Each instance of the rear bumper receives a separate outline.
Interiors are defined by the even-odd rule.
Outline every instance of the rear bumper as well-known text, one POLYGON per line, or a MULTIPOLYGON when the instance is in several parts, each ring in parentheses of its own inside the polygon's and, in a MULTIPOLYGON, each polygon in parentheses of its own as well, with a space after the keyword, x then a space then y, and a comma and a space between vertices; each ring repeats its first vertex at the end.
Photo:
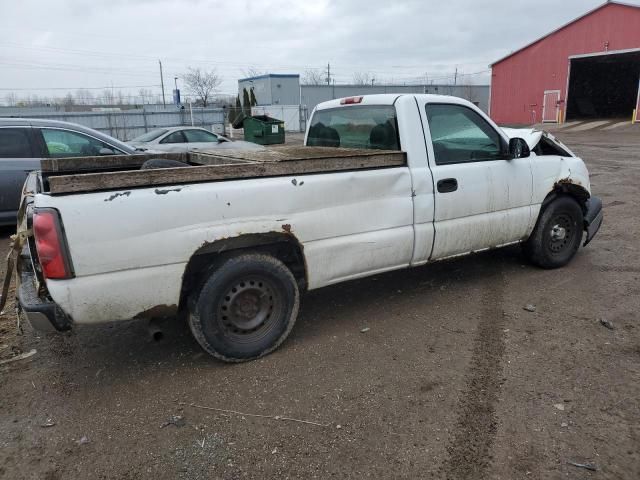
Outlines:
POLYGON ((583 246, 586 246, 594 237, 600 228, 603 221, 603 213, 602 202, 599 197, 591 197, 586 203, 586 208, 587 210, 584 217, 584 227, 587 233, 583 246))
POLYGON ((20 284, 18 290, 18 298, 20 310, 28 320, 34 329, 42 331, 65 331, 70 329, 72 325, 70 318, 65 314, 56 303, 39 295, 36 288, 35 275, 29 271, 24 269, 20 269, 20 284))

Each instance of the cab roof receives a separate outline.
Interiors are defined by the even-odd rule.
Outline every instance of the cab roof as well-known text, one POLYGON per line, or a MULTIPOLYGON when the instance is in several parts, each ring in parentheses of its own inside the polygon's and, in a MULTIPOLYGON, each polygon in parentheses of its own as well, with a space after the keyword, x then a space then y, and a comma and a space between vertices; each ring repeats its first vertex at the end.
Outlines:
POLYGON ((346 107, 356 105, 394 105, 400 97, 410 97, 414 98, 420 102, 429 103, 444 103, 459 104, 468 106, 473 104, 466 100, 455 96, 432 94, 399 94, 388 93, 386 94, 376 94, 370 95, 354 96, 339 98, 320 103, 316 106, 316 110, 322 110, 331 108, 346 107))

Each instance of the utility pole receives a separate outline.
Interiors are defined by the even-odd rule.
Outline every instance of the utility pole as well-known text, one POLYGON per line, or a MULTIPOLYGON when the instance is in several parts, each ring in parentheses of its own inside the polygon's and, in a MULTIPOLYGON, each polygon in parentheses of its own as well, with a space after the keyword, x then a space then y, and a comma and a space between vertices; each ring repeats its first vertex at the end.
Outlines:
POLYGON ((160 75, 161 81, 161 85, 163 102, 163 106, 166 107, 166 103, 164 87, 163 74, 162 68, 162 64, 160 60, 158 60, 159 62, 160 75))
POLYGON ((328 62, 327 67, 327 75, 326 82, 327 80, 327 85, 330 85, 331 83, 330 65, 328 62))
POLYGON ((457 80, 458 70, 457 65, 455 69, 454 80, 454 85, 457 85, 457 80))

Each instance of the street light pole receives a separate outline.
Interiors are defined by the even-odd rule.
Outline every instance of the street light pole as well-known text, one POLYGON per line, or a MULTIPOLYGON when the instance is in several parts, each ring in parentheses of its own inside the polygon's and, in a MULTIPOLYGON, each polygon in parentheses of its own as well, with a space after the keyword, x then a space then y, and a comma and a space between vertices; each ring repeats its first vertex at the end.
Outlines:
POLYGON ((164 86, 163 76, 162 65, 161 60, 157 60, 159 61, 160 72, 161 84, 163 102, 163 106, 166 107, 166 104, 164 86))

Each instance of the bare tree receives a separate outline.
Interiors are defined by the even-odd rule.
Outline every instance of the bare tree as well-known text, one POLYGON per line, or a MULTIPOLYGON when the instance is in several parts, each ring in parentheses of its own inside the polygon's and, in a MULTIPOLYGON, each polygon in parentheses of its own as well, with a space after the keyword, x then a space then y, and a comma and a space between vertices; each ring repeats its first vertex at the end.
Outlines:
POLYGON ((5 102, 7 106, 14 106, 18 103, 18 99, 16 94, 14 92, 10 92, 5 95, 5 102))
POLYGON ((61 103, 62 99, 46 97, 41 97, 35 94, 33 94, 26 98, 26 102, 25 103, 29 106, 44 107, 48 107, 56 103, 61 103))
POLYGON ((152 102, 153 98, 153 93, 151 90, 147 89, 141 88, 138 93, 138 95, 141 104, 148 104, 152 102))
POLYGON ((373 85, 375 81, 375 77, 369 72, 354 72, 353 77, 353 84, 362 86, 367 85, 373 85))
POLYGON ((222 81, 214 68, 209 72, 199 69, 189 68, 187 73, 183 75, 183 80, 193 95, 197 96, 202 103, 204 107, 206 107, 211 96, 218 88, 222 82, 222 81))
POLYGON ((462 81, 459 83, 462 88, 462 98, 463 98, 473 103, 477 103, 478 99, 476 90, 473 85, 471 79, 467 76, 462 77, 462 81))
POLYGON ((115 104, 115 96, 112 90, 110 89, 107 89, 103 90, 102 100, 102 104, 105 105, 111 105, 115 104))
POLYGON ((94 97, 91 91, 90 91, 86 89, 78 89, 75 94, 75 99, 78 104, 87 105, 94 103, 94 97))
POLYGON ((62 100, 62 104, 66 106, 71 106, 75 105, 76 102, 74 97, 72 93, 70 91, 62 100))
POLYGON ((254 66, 250 66, 242 70, 243 75, 247 78, 256 77, 267 74, 267 72, 258 68, 254 66))
POLYGON ((301 81, 302 85, 321 85, 325 83, 325 73, 318 69, 308 69, 304 71, 301 81))

